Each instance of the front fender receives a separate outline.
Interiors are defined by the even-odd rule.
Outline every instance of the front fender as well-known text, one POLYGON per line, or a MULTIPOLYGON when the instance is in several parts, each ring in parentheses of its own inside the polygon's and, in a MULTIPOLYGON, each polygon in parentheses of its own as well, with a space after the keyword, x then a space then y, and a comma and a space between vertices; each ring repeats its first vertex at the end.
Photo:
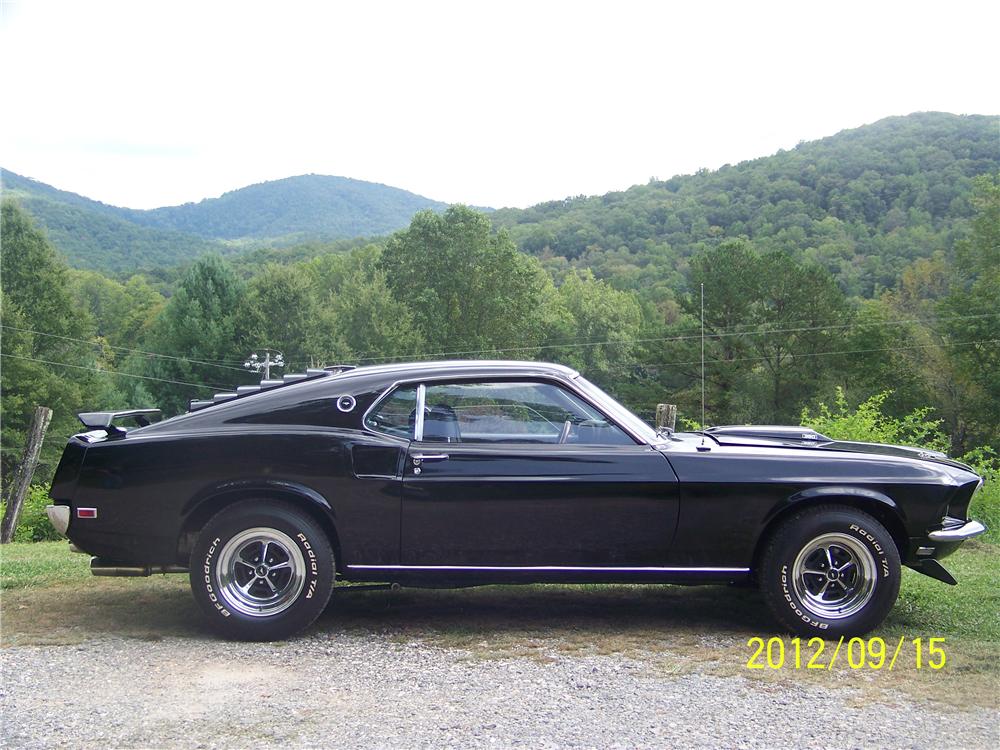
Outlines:
POLYGON ((766 515, 763 525, 768 526, 773 520, 791 507, 807 502, 826 501, 834 501, 838 499, 853 499, 862 501, 866 503, 874 502, 891 510, 905 526, 906 519, 905 512, 892 498, 881 492, 867 488, 852 486, 836 486, 832 485, 807 488, 775 503, 766 515))

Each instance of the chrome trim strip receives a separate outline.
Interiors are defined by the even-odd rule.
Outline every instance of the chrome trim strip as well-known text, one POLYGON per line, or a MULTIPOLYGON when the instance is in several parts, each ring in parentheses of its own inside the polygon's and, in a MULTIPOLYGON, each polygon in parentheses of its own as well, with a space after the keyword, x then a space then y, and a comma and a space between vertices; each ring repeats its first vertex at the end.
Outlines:
POLYGON ((426 391, 426 384, 420 383, 417 388, 416 399, 416 407, 414 433, 414 440, 417 442, 422 441, 423 437, 424 423, 424 414, 426 391))
POLYGON ((381 432, 368 427, 367 422, 370 415, 403 381, 396 381, 380 393, 374 400, 362 416, 362 430, 370 434, 394 440, 400 441, 407 447, 413 438, 405 438, 385 432, 381 432))
POLYGON ((728 567, 626 567, 559 566, 480 566, 458 565, 377 565, 358 564, 346 566, 353 569, 390 570, 452 570, 485 571, 556 571, 579 572, 665 572, 748 573, 750 568, 728 567))
MULTIPOLYGON (((653 444, 648 442, 640 435, 614 417, 614 409, 607 406, 579 387, 573 379, 566 379, 555 373, 523 373, 525 380, 538 381, 564 388, 601 414, 608 422, 620 429, 633 439, 636 445, 651 447, 653 444)), ((365 419, 375 405, 393 390, 403 385, 418 383, 418 403, 422 404, 420 397, 420 388, 426 389, 426 383, 435 384, 471 379, 467 373, 434 377, 420 377, 404 378, 396 381, 388 388, 382 394, 365 414, 365 419)), ((522 373, 497 373, 493 372, 475 376, 481 381, 486 382, 491 378, 512 379, 522 373)), ((423 432, 415 430, 414 442, 421 441, 423 432)), ((421 424, 423 410, 419 408, 418 413, 421 424)), ((364 428, 375 434, 382 434, 368 428, 364 428)), ((622 404, 621 409, 627 409, 622 404)))
POLYGON ((978 521, 973 520, 969 520, 960 526, 954 526, 934 531, 928 532, 928 539, 935 542, 956 542, 966 540, 984 533, 987 529, 985 525, 978 521))
MULTIPOLYGON (((596 410, 609 422, 630 436, 637 445, 649 447, 660 443, 650 443, 612 416, 613 411, 579 387, 572 379, 580 375, 574 371, 573 377, 567 379, 554 372, 520 373, 494 373, 485 372, 481 374, 482 379, 497 377, 506 379, 523 374, 526 379, 543 381, 564 388, 596 410)), ((450 376, 443 375, 433 378, 425 376, 404 377, 396 380, 382 391, 365 412, 362 417, 362 429, 371 434, 402 441, 408 444, 411 440, 374 430, 367 426, 367 418, 393 391, 402 386, 418 384, 417 403, 422 406, 421 394, 426 388, 425 382, 436 383, 467 379, 471 377, 467 372, 450 376)), ((419 433, 415 426, 413 442, 422 440, 423 409, 418 408, 415 416, 421 427, 419 433)))
MULTIPOLYGON (((505 373, 488 372, 488 365, 491 363, 483 361, 484 368, 482 372, 460 373, 435 377, 419 376, 399 378, 381 392, 361 417, 361 429, 371 434, 403 441, 408 444, 411 440, 375 430, 368 426, 368 417, 383 400, 399 387, 417 383, 417 404, 422 407, 421 392, 426 390, 426 383, 450 382, 454 380, 466 380, 471 377, 511 379, 522 374, 517 372, 505 373)), ((651 447, 660 443, 650 443, 613 417, 613 411, 579 387, 574 380, 580 374, 574 370, 572 377, 566 378, 555 372, 522 373, 529 380, 539 380, 559 387, 563 387, 590 407, 597 410, 604 418, 631 438, 636 444, 651 447)), ((415 427, 412 442, 422 441, 423 437, 423 409, 418 408, 415 416, 420 425, 420 432, 415 427)), ((414 365, 407 365, 399 369, 404 369, 414 365)))

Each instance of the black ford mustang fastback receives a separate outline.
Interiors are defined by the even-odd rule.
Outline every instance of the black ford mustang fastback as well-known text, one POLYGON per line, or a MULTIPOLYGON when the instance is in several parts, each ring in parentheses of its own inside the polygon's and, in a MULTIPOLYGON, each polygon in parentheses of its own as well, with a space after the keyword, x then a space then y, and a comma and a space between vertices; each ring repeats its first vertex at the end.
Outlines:
POLYGON ((97 575, 146 575, 159 572, 188 572, 195 597, 213 624, 226 636, 250 639, 281 639, 309 625, 325 608, 336 580, 439 586, 540 582, 720 583, 756 581, 779 623, 797 633, 827 637, 865 633, 880 624, 898 596, 901 563, 947 583, 956 582, 938 561, 985 527, 968 517, 969 505, 982 480, 969 468, 938 453, 894 446, 836 442, 803 427, 719 427, 689 434, 655 430, 570 368, 535 362, 456 361, 313 370, 193 402, 188 413, 150 425, 149 410, 81 414, 89 430, 70 439, 52 485, 49 517, 78 550, 93 555, 92 570, 97 575), (126 430, 115 423, 129 417, 142 426, 126 430))

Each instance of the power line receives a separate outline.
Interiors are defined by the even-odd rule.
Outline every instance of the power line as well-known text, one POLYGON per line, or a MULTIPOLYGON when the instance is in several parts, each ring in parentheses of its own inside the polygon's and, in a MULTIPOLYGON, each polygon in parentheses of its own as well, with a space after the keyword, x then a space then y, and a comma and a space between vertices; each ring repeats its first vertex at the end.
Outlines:
MULTIPOLYGON (((947 343, 934 343, 906 346, 848 350, 837 350, 821 352, 789 353, 791 359, 807 357, 830 356, 841 354, 848 354, 871 353, 889 351, 901 351, 933 347, 954 347, 1000 343, 1000 338, 983 340, 947 343)), ((655 367, 669 367, 699 364, 701 360, 694 360, 683 362, 645 363, 632 360, 623 363, 640 366, 655 367)), ((706 364, 726 364, 731 362, 754 361, 761 361, 771 359, 771 357, 763 356, 759 357, 745 357, 729 359, 712 359, 706 360, 706 364)))
MULTIPOLYGON (((563 343, 503 347, 475 350, 414 353, 403 355, 379 357, 356 357, 360 360, 375 362, 397 359, 454 356, 566 348, 578 348, 594 346, 683 341, 701 339, 701 333, 666 337, 639 338, 572 343, 573 339, 563 343)), ((717 339, 737 336, 766 335, 784 333, 811 332, 883 325, 904 325, 918 323, 930 323, 942 321, 980 318, 1000 316, 1000 312, 971 315, 930 318, 916 318, 874 322, 876 323, 858 322, 825 326, 817 326, 775 329, 760 328, 755 330, 733 331, 723 328, 720 332, 707 334, 708 338, 717 339)))
MULTIPOLYGON (((404 355, 377 357, 355 357, 359 361, 379 362, 391 360, 526 351, 644 343, 664 343, 699 339, 701 334, 582 342, 570 340, 560 343, 503 347, 475 350, 412 353, 404 355)), ((995 317, 1000 316, 999 312, 930 318, 917 318, 880 321, 874 323, 858 322, 825 326, 815 326, 774 329, 764 327, 745 330, 730 330, 741 326, 719 329, 708 337, 715 339, 740 336, 767 335, 785 333, 810 332, 882 325, 901 325, 995 317)), ((239 367, 231 367, 221 363, 233 360, 199 360, 132 348, 108 345, 112 349, 241 372, 246 371, 239 367)), ((230 386, 207 386, 162 378, 110 371, 26 357, 17 357, 51 364, 164 382, 199 387, 226 388, 230 386)), ((98 342, 3 324, 1 327, 48 337, 79 342, 94 346, 101 346, 98 342)), ((932 345, 863 350, 851 350, 792 355, 801 357, 870 352, 923 347, 932 345)), ((650 363, 632 362, 636 364, 667 367, 694 364, 698 362, 650 363)), ((764 360, 769 357, 752 357, 726 360, 706 360, 711 363, 764 360)), ((993 340, 967 343, 993 343, 993 340)))
MULTIPOLYGON (((108 348, 118 350, 141 354, 149 356, 181 361, 244 372, 243 368, 232 367, 222 364, 215 363, 228 361, 226 360, 199 360, 183 357, 162 354, 136 349, 107 344, 108 348)), ((8 325, 2 325, 3 328, 20 331, 42 336, 78 342, 84 343, 93 346, 103 346, 99 343, 85 339, 54 334, 8 325)))
POLYGON ((122 372, 52 361, 38 358, 24 356, 4 353, 0 353, 0 357, 5 357, 31 361, 52 365, 76 369, 96 372, 107 375, 137 378, 141 379, 206 389, 228 388, 228 386, 223 386, 212 384, 199 384, 122 372))

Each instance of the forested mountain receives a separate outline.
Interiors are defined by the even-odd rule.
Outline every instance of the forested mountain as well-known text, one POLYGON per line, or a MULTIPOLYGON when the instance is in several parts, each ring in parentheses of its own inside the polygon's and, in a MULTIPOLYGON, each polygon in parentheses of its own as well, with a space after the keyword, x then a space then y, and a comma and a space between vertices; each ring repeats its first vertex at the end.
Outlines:
MULTIPOLYGON (((745 237, 761 250, 782 249, 827 268, 850 295, 871 296, 876 290, 893 287, 906 265, 951 246, 957 230, 973 211, 968 199, 971 178, 1000 169, 1000 136, 997 117, 920 113, 885 120, 738 165, 645 183, 620 192, 548 202, 526 209, 503 209, 490 215, 496 226, 507 228, 520 249, 540 257, 547 268, 558 276, 570 268, 588 268, 621 289, 681 289, 689 257, 728 238, 745 237)), ((143 211, 110 206, 3 170, 4 194, 16 199, 45 229, 72 266, 117 273, 184 264, 212 249, 225 255, 249 248, 312 245, 287 255, 288 260, 323 251, 318 242, 387 234, 406 226, 419 209, 443 210, 445 205, 400 189, 341 177, 306 175, 257 184, 198 202, 143 211)))
POLYGON ((550 268, 587 267, 621 288, 640 288, 663 282, 676 288, 681 282, 687 260, 696 250, 717 245, 726 238, 747 237, 761 250, 782 249, 827 268, 849 294, 869 296, 877 289, 892 287, 907 264, 951 246, 955 228, 973 213, 968 194, 972 177, 1000 170, 1000 132, 997 117, 921 113, 894 117, 751 161, 663 181, 657 180, 620 192, 548 202, 524 210, 502 209, 491 216, 495 225, 508 228, 520 248, 541 257, 550 268))
POLYGON ((46 230, 50 240, 73 267, 102 270, 109 273, 134 272, 138 270, 184 263, 209 252, 229 252, 222 243, 174 231, 143 226, 127 219, 125 210, 105 204, 2 170, 3 197, 14 199, 46 230))
POLYGON ((338 176, 304 175, 250 186, 196 203, 146 210, 114 207, 2 170, 4 196, 16 199, 47 231, 51 240, 73 266, 113 272, 131 271, 182 264, 211 251, 229 253, 248 246, 287 246, 297 242, 338 239, 386 234, 406 226, 417 210, 442 210, 446 205, 397 188, 338 176))
POLYGON ((182 205, 127 213, 133 221, 149 226, 186 232, 208 238, 235 240, 242 239, 274 240, 295 237, 311 239, 320 238, 344 238, 386 234, 406 226, 417 210, 443 210, 447 205, 398 188, 342 177, 310 174, 257 184, 226 193, 220 197, 182 205))

